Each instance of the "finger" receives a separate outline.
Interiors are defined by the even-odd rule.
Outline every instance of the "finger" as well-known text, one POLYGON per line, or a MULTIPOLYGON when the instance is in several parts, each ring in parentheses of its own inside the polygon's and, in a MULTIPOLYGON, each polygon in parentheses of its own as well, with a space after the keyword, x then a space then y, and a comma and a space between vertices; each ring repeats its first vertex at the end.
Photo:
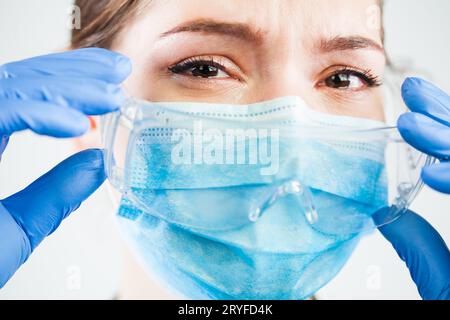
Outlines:
POLYGON ((22 228, 26 234, 30 242, 32 251, 46 236, 51 234, 69 214, 78 208, 82 202, 88 198, 104 181, 106 177, 103 164, 103 151, 96 149, 91 149, 76 154, 62 162, 46 174, 41 177, 25 189, 2 201, 3 206, 5 207, 14 219, 22 228))
POLYGON ((117 84, 122 82, 131 74, 131 63, 128 58, 118 53, 109 50, 98 48, 86 48, 30 58, 26 60, 10 63, 0 67, 0 78, 14 78, 21 77, 46 76, 50 75, 57 76, 74 77, 78 76, 85 77, 89 77, 108 82, 117 84))
POLYGON ((54 105, 46 102, 24 101, 19 101, 9 100, 0 102, 0 134, 5 135, 10 135, 15 132, 23 130, 29 129, 38 134, 62 138, 79 136, 85 133, 89 128, 90 124, 88 119, 85 115, 74 109, 66 107, 54 105))
POLYGON ((124 93, 118 85, 105 82, 100 80, 77 77, 70 78, 64 77, 47 77, 43 80, 41 76, 22 79, 0 79, 0 97, 7 99, 46 101, 53 104, 75 108, 87 115, 101 115, 118 109, 124 103, 125 99, 124 93))
POLYGON ((403 84, 402 91, 403 99, 411 111, 423 114, 445 125, 450 126, 450 96, 440 89, 429 82, 418 78, 407 78, 403 84))
POLYGON ((418 288, 420 295, 425 299, 450 299, 450 253, 444 241, 438 233, 428 222, 418 215, 410 211, 401 216, 396 220, 386 225, 379 228, 384 237, 391 243, 401 259, 406 263, 412 277, 418 288))
POLYGON ((31 253, 31 249, 29 241, 25 233, 24 232, 0 202, 0 271, 0 290, 17 270, 28 258, 31 253))
POLYGON ((435 190, 443 193, 450 194, 450 162, 442 162, 442 163, 425 167, 422 171, 422 180, 429 186, 435 190))
POLYGON ((422 114, 413 112, 409 112, 401 116, 398 121, 398 129, 404 139, 411 145, 417 149, 429 155, 442 159, 450 158, 450 128, 445 125, 430 118, 422 114))

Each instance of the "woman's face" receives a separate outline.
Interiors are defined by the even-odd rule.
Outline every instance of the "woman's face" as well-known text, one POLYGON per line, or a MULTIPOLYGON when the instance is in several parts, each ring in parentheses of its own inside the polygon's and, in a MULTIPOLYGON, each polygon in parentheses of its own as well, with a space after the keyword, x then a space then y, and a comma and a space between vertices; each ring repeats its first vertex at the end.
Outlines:
POLYGON ((383 106, 380 86, 386 62, 382 42, 380 24, 375 22, 380 19, 375 0, 179 0, 152 0, 146 11, 125 28, 112 48, 130 57, 133 62, 133 74, 125 84, 126 91, 135 97, 152 101, 188 101, 245 104, 291 95, 299 96, 316 110, 335 114, 384 120, 383 106))
MULTIPOLYGON (((135 97, 151 101, 186 101, 243 104, 258 102, 284 96, 299 96, 311 107, 319 111, 384 121, 382 94, 379 87, 385 66, 385 58, 379 25, 380 12, 376 10, 377 0, 151 0, 151 4, 119 34, 112 49, 121 52, 132 59, 134 72, 125 84, 126 92, 135 97)), ((215 264, 209 257, 204 267, 215 264)), ((172 237, 178 236, 169 232, 172 237)))

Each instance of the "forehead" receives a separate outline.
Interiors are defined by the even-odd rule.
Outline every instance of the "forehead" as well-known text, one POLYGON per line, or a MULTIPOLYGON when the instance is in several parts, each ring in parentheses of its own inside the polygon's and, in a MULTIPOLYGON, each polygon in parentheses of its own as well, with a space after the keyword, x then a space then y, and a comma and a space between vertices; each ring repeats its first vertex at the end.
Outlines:
POLYGON ((247 23, 268 37, 294 34, 301 38, 316 37, 325 37, 358 35, 370 38, 381 44, 381 24, 380 19, 379 0, 152 0, 149 13, 158 20, 158 25, 162 28, 170 28, 187 21, 201 19, 209 19, 234 23, 247 23))

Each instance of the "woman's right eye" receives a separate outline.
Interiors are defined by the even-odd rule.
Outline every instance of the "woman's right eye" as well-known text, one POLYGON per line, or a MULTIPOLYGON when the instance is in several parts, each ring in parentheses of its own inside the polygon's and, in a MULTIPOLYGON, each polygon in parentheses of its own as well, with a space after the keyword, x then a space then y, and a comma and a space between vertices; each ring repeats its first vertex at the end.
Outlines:
POLYGON ((225 66, 211 57, 194 57, 185 60, 168 68, 171 73, 183 75, 193 77, 207 79, 228 79, 233 78, 226 70, 225 66))

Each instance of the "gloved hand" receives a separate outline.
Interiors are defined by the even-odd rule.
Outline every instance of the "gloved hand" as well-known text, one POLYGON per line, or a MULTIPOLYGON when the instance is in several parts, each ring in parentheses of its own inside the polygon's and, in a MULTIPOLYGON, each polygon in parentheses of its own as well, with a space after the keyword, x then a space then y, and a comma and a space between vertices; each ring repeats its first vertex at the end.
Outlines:
MULTIPOLYGON (((81 135, 89 129, 88 115, 99 115, 116 110, 124 101, 124 96, 119 86, 131 72, 130 60, 121 55, 107 50, 91 48, 48 55, 0 66, 0 138, 0 157, 3 152, 10 135, 19 130, 30 129, 39 134, 57 137, 73 137, 81 135)), ((4 285, 44 238, 54 232, 61 222, 101 185, 105 179, 101 150, 86 150, 67 159, 26 188, 12 196, 0 201, 0 289, 4 285)))
MULTIPOLYGON (((412 112, 402 115, 398 122, 399 131, 407 142, 417 149, 440 160, 440 163, 424 168, 422 172, 422 178, 425 183, 438 191, 450 194, 450 98, 447 94, 431 84, 423 80, 415 78, 408 78, 402 88, 402 92, 404 100, 412 112)), ((412 277, 418 288, 420 295, 425 299, 450 299, 450 252, 444 241, 435 229, 426 221, 418 215, 412 212, 408 212, 390 224, 378 228, 386 239, 391 242, 401 259, 405 261, 412 277)), ((448 208, 444 208, 442 214, 448 214, 448 208)))
POLYGON ((434 165, 424 168, 422 174, 423 181, 432 188, 438 191, 445 193, 450 194, 450 96, 432 84, 424 80, 416 78, 408 78, 404 83, 402 87, 402 93, 404 101, 412 112, 407 113, 401 116, 398 121, 398 127, 401 134, 408 143, 417 149, 440 160, 439 164, 434 165))

